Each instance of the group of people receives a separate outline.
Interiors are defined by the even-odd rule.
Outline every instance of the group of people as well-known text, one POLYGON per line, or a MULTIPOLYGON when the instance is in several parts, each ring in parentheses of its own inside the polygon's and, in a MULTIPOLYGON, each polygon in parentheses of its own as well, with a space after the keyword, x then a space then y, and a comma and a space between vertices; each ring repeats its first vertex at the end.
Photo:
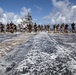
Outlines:
MULTIPOLYGON (((59 24, 57 25, 53 25, 53 29, 55 33, 61 31, 59 32, 63 32, 68 33, 69 29, 68 27, 70 26, 68 24, 64 24, 64 23, 60 25, 59 24)), ((75 28, 75 24, 74 21, 71 25, 71 29, 72 33, 75 33, 76 32, 75 28)))
POLYGON ((10 25, 8 22, 5 29, 5 25, 0 22, 0 32, 11 32, 12 33, 17 31, 17 26, 13 23, 11 21, 10 25))
POLYGON ((41 25, 37 25, 36 22, 34 25, 28 24, 27 24, 25 29, 26 29, 27 32, 32 32, 32 31, 36 32, 41 31, 48 31, 49 33, 50 29, 50 25, 43 25, 45 26, 41 25))
MULTIPOLYGON (((7 25, 6 26, 0 22, 0 32, 9 32, 13 33, 18 31, 22 32, 25 31, 30 33, 30 32, 34 31, 35 32, 42 31, 46 31, 50 32, 51 30, 50 25, 38 25, 35 23, 34 25, 30 24, 27 24, 24 29, 23 26, 21 24, 17 25, 15 25, 15 24, 11 22, 12 23, 7 23, 7 25), (18 28, 19 28, 19 29, 18 30, 18 28)), ((62 32, 68 33, 68 29, 69 25, 67 24, 62 23, 64 24, 59 25, 61 24, 55 25, 53 25, 53 30, 55 33, 62 32)), ((74 21, 71 25, 72 32, 75 33, 76 32, 75 29, 75 24, 74 21)))
POLYGON ((9 25, 9 22, 6 26, 6 32, 11 32, 12 33, 17 31, 17 26, 11 22, 9 25))
POLYGON ((22 32, 25 31, 31 33, 29 32, 35 31, 33 32, 42 31, 44 30, 49 32, 50 30, 50 25, 43 25, 45 26, 41 25, 37 25, 36 22, 34 25, 28 24, 24 27, 26 28, 23 28, 23 25, 19 24, 20 25, 15 25, 15 24, 11 22, 12 23, 7 23, 7 25, 5 25, 0 22, 0 32, 9 32, 13 33, 18 31, 22 32))

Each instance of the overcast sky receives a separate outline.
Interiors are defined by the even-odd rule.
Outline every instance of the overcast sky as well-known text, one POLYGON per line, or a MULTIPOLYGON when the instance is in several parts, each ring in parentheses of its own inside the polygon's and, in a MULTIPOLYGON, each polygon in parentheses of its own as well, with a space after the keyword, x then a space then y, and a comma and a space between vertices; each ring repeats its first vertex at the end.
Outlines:
POLYGON ((1 22, 5 24, 6 24, 11 21, 17 24, 19 24, 22 20, 21 21, 22 16, 24 18, 25 15, 29 12, 31 13, 33 20, 33 22, 37 22, 39 24, 53 24, 64 23, 62 22, 67 23, 72 23, 74 21, 76 24, 76 0, 0 0, 0 22, 1 22))

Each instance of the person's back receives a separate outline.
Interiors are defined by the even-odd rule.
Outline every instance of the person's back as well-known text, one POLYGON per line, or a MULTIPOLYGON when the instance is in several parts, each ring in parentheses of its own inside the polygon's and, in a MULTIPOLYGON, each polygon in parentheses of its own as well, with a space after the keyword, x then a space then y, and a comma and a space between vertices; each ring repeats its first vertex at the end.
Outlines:
POLYGON ((34 32, 37 32, 37 24, 35 22, 34 28, 34 32))
POLYGON ((28 27, 29 32, 33 31, 32 30, 32 26, 33 25, 29 24, 28 27))
POLYGON ((41 31, 43 31, 43 25, 41 25, 41 31))
POLYGON ((65 32, 68 33, 68 24, 66 24, 65 27, 65 32))
POLYGON ((73 34, 75 31, 75 24, 74 21, 71 25, 72 29, 73 34))
POLYGON ((64 26, 65 26, 64 22, 61 26, 61 32, 64 32, 64 26))
POLYGON ((48 30, 47 29, 46 25, 44 25, 44 31, 48 30))
POLYGON ((40 31, 40 25, 38 25, 38 31, 40 31))
POLYGON ((53 29, 56 34, 56 25, 53 25, 53 29))
POLYGON ((50 25, 47 25, 47 31, 50 32, 50 25))
POLYGON ((2 24, 2 29, 1 27, 3 33, 4 31, 4 24, 2 24))
POLYGON ((58 33, 59 31, 59 23, 56 27, 57 31, 58 33))

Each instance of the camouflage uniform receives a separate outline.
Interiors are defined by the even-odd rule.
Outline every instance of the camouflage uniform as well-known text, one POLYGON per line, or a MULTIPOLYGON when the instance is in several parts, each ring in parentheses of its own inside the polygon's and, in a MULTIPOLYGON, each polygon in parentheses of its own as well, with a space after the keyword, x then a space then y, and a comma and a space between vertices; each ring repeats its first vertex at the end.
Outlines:
POLYGON ((46 31, 47 30, 47 26, 45 24, 44 26, 44 31, 46 31))
POLYGON ((4 32, 4 26, 1 22, 0 25, 0 32, 4 32))
POLYGON ((38 31, 42 30, 41 29, 40 25, 38 25, 38 31))
POLYGON ((34 28, 34 32, 37 32, 37 24, 35 22, 34 28))
POLYGON ((43 26, 41 24, 40 29, 42 32, 43 30, 43 26))
POLYGON ((31 32, 32 30, 32 25, 31 24, 27 24, 27 27, 26 28, 27 32, 31 32))
POLYGON ((61 32, 64 32, 64 22, 61 26, 61 32))
POLYGON ((75 33, 75 25, 74 21, 71 25, 72 29, 72 32, 75 33))
POLYGON ((50 25, 47 25, 47 31, 50 32, 50 25))
POLYGON ((66 24, 65 27, 65 32, 68 33, 68 24, 66 24))
POLYGON ((53 29, 56 34, 56 25, 53 25, 53 29))
POLYGON ((59 23, 56 27, 57 32, 59 32, 59 23))

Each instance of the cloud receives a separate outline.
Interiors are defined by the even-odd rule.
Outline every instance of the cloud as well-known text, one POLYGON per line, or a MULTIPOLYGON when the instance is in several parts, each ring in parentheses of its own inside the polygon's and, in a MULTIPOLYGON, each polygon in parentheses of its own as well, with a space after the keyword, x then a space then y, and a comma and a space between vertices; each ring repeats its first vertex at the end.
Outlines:
POLYGON ((70 23, 75 22, 76 24, 76 5, 72 5, 72 3, 68 0, 61 1, 59 0, 52 0, 52 2, 54 9, 53 11, 43 18, 43 19, 48 20, 50 20, 51 25, 52 24, 65 23, 70 23))
POLYGON ((25 14, 26 16, 28 12, 31 12, 31 9, 29 7, 28 9, 24 7, 22 9, 21 7, 20 15, 18 14, 13 13, 15 12, 5 12, 1 7, 0 10, 0 22, 1 22, 6 25, 6 24, 11 22, 12 21, 15 25, 16 23, 16 25, 21 23, 22 22, 22 18, 25 18, 25 14))

